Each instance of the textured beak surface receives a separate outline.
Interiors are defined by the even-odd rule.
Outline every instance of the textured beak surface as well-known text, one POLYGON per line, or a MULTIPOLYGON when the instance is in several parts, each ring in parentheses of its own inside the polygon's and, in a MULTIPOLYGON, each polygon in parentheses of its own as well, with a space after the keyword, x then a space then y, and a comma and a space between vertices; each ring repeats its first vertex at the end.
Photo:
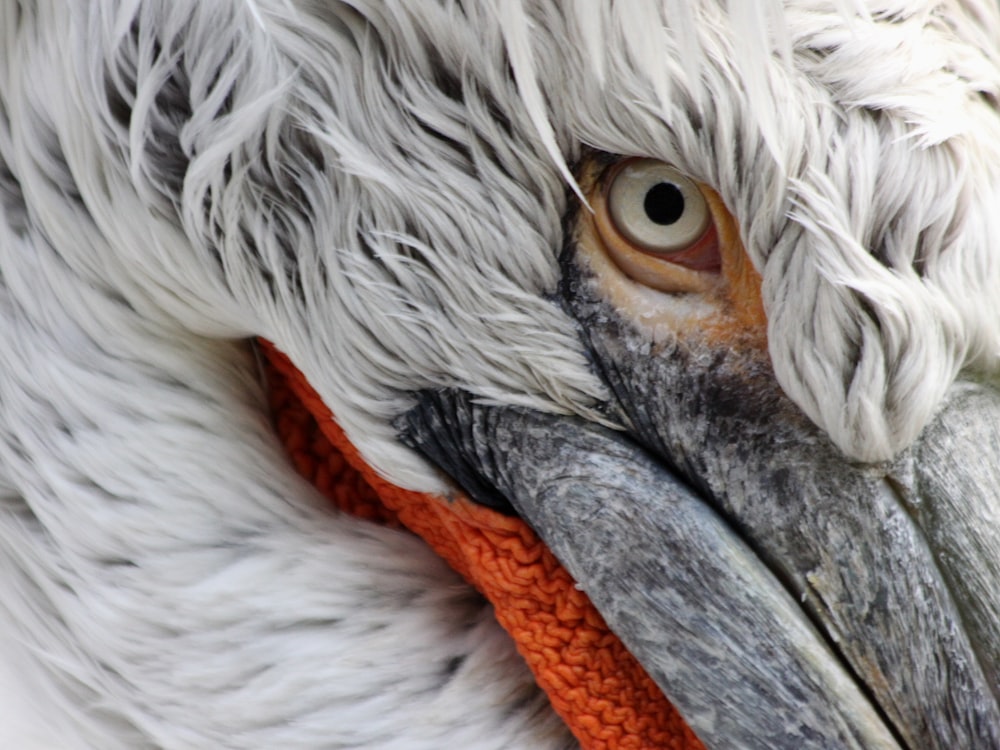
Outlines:
POLYGON ((989 384, 956 384, 942 411, 917 443, 889 464, 853 465, 786 396, 775 382, 766 350, 758 283, 725 216, 719 215, 723 267, 717 282, 698 295, 673 296, 638 288, 616 271, 593 238, 590 216, 581 217, 564 259, 563 304, 579 323, 586 346, 611 395, 608 415, 625 428, 617 432, 582 420, 475 403, 461 392, 428 393, 404 421, 405 438, 453 476, 472 496, 494 505, 503 497, 533 526, 577 580, 610 624, 709 747, 1000 748, 1000 715, 997 698, 1000 634, 1000 535, 999 470, 987 459, 1000 451, 1000 396, 989 384))

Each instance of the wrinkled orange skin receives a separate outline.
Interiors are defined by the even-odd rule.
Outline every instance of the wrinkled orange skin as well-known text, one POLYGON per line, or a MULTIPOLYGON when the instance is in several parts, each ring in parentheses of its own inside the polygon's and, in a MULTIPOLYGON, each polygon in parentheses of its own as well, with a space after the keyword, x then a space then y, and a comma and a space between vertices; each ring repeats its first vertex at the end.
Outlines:
POLYGON ((339 509, 376 522, 405 527, 420 536, 494 605, 497 619, 513 639, 553 706, 579 740, 584 750, 703 750, 703 746, 605 622, 584 593, 575 588, 574 581, 527 524, 464 500, 451 500, 401 489, 378 476, 360 457, 317 394, 288 359, 265 341, 261 347, 268 364, 270 400, 277 431, 298 471, 313 482, 339 509))

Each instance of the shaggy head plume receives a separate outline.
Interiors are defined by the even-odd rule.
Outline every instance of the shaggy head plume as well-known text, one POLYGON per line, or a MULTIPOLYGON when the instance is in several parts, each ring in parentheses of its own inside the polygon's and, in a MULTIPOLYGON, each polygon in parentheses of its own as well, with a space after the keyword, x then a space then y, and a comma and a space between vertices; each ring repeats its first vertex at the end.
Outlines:
POLYGON ((260 1, 105 3, 56 10, 45 3, 6 7, 5 109, 32 126, 0 129, 7 215, 18 215, 20 190, 53 213, 30 218, 64 263, 145 315, 213 336, 264 335, 293 356, 367 457, 392 479, 410 487, 437 487, 425 465, 396 444, 391 424, 417 389, 460 385, 483 398, 593 417, 604 392, 589 371, 572 324, 553 301, 571 166, 584 147, 660 158, 716 188, 740 223, 748 253, 763 275, 771 357, 782 387, 850 457, 886 459, 917 436, 961 367, 995 368, 998 353, 1000 268, 993 245, 1000 174, 1000 67, 989 41, 1000 33, 996 10, 989 2, 873 2, 848 13, 841 4, 808 0, 777 7, 765 2, 614 4, 524 2, 386 4, 260 1), (40 45, 28 28, 61 26, 40 45))

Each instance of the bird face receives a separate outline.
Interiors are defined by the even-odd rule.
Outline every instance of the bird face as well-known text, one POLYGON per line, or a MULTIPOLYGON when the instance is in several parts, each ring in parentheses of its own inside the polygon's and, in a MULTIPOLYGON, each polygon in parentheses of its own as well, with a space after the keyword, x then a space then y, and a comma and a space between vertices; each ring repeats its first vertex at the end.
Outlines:
POLYGON ((594 211, 579 211, 563 252, 562 305, 577 322, 595 370, 610 394, 603 415, 622 428, 618 434, 589 422, 513 408, 484 406, 459 393, 429 393, 402 421, 403 434, 486 506, 512 505, 551 546, 618 633, 706 742, 750 747, 762 741, 797 746, 814 742, 877 747, 964 746, 996 742, 995 666, 990 652, 992 604, 956 583, 963 573, 950 557, 956 553, 965 561, 991 555, 992 532, 975 522, 959 521, 956 503, 993 504, 992 484, 960 499, 929 466, 955 465, 966 459, 946 423, 996 440, 996 393, 988 388, 963 383, 922 437, 892 462, 863 463, 850 460, 778 386, 768 353, 759 277, 746 257, 732 217, 713 193, 658 161, 586 159, 580 183, 594 211), (615 205, 616 179, 638 162, 638 212, 615 205), (663 215, 681 222, 688 207, 699 213, 675 247, 664 240, 663 215), (684 204, 661 186, 674 179, 684 204), (671 212, 652 204, 666 194, 671 212))
MULTIPOLYGON (((993 504, 991 488, 959 501, 928 475, 928 465, 956 465, 970 456, 941 440, 940 420, 893 462, 863 463, 850 460, 778 387, 767 349, 759 281, 734 230, 732 217, 715 202, 711 216, 718 233, 718 268, 702 271, 689 305, 677 305, 648 290, 654 280, 617 261, 602 223, 606 206, 596 200, 594 218, 580 217, 565 269, 567 307, 577 321, 619 418, 645 464, 650 455, 714 511, 725 527, 694 543, 697 550, 714 549, 715 562, 744 549, 727 534, 734 531, 797 605, 797 613, 765 626, 766 617, 785 611, 776 588, 742 578, 753 565, 737 555, 730 569, 677 575, 669 585, 675 594, 692 584, 698 623, 722 601, 714 622, 726 624, 701 643, 707 648, 694 659, 702 665, 734 643, 736 654, 771 652, 775 637, 794 667, 772 665, 795 703, 821 685, 794 721, 764 729, 742 715, 715 737, 750 746, 759 736, 811 735, 876 746, 958 746, 995 743, 994 667, 986 645, 995 637, 969 623, 989 619, 993 605, 966 599, 953 584, 963 573, 949 561, 951 547, 984 552, 992 546, 971 523, 958 523, 942 546, 940 533, 956 521, 950 511, 938 512, 955 501, 993 504), (841 663, 845 676, 875 698, 842 694, 827 660, 817 671, 817 642, 800 630, 802 613, 841 663), (716 601, 705 580, 709 575, 725 593, 716 601), (948 660, 947 677, 923 665, 948 660), (964 686, 959 697, 945 683, 953 679, 964 686), (754 647, 745 636, 768 634, 754 647), (870 728, 884 722, 891 738, 870 728), (751 602, 732 593, 754 591, 751 602)), ((562 553, 593 586, 591 594, 638 653, 663 639, 634 617, 650 607, 622 602, 616 581, 627 579, 642 602, 657 601, 665 575, 652 574, 666 547, 672 564, 690 557, 690 548, 669 531, 649 535, 645 528, 670 526, 672 514, 688 533, 699 525, 682 517, 657 469, 638 470, 648 485, 637 493, 633 478, 588 500, 579 525, 557 517, 547 498, 540 511, 531 500, 523 504, 530 519, 565 546, 562 553), (582 538, 594 517, 609 513, 624 543, 611 573, 582 558, 569 540, 582 538)), ((643 659, 686 715, 699 716, 709 707, 685 690, 691 679, 656 647, 657 656, 643 659)), ((755 684, 757 666, 741 663, 753 672, 711 690, 714 697, 735 689, 734 701, 753 715, 774 717, 773 692, 755 684), (769 695, 754 708, 748 694, 769 695)), ((995 392, 964 384, 979 395, 983 415, 974 415, 952 398, 938 419, 969 424, 984 418, 985 432, 995 435, 995 392)), ((664 596, 653 622, 671 621, 671 632, 690 634, 695 629, 683 604, 664 596)), ((608 481, 605 467, 593 476, 592 487, 608 481)), ((653 200, 658 184, 646 189, 645 202, 653 200)), ((655 259, 670 264, 675 255, 655 259)))
MULTIPOLYGON (((971 502, 993 518, 996 486, 990 469, 975 500, 961 499, 929 467, 967 462, 964 450, 943 436, 959 423, 995 442, 997 395, 991 386, 955 374, 970 362, 972 328, 941 308, 935 265, 982 242, 967 207, 995 189, 958 165, 968 157, 953 137, 913 148, 923 126, 847 106, 833 86, 822 92, 839 120, 795 129, 761 117, 752 156, 732 153, 746 137, 723 103, 688 89, 697 106, 660 114, 665 146, 643 148, 634 133, 607 126, 580 155, 574 172, 580 200, 568 206, 558 301, 575 323, 586 355, 607 396, 583 421, 482 404, 456 393, 430 393, 402 420, 404 436, 487 505, 511 504, 546 540, 637 657, 709 745, 751 747, 758 743, 793 746, 956 747, 1000 743, 993 633, 982 629, 996 607, 963 585, 953 554, 968 562, 993 556, 992 523, 962 521, 956 503, 971 502), (927 204, 895 171, 903 165, 947 176, 927 204), (912 220, 943 242, 935 249, 903 227, 912 220), (822 142, 828 150, 823 164, 813 162, 805 144, 822 142), (737 143, 719 141, 728 126, 737 143), (790 142, 806 153, 780 153, 790 142)), ((817 77, 767 83, 818 95, 817 77)))
MULTIPOLYGON (((35 127, 0 122, 0 146, 54 269, 141 328, 191 337, 268 338, 299 367, 371 467, 400 486, 447 496, 463 488, 474 500, 519 514, 537 530, 700 736, 717 747, 1000 747, 1000 488, 997 370, 1000 353, 1000 212, 1000 17, 988 2, 718 2, 608 3, 507 2, 152 2, 81 4, 64 13, 23 4, 0 8, 1 30, 26 62, 4 61, 3 106, 35 127)), ((33 261, 12 253, 3 270, 11 278, 33 261)))

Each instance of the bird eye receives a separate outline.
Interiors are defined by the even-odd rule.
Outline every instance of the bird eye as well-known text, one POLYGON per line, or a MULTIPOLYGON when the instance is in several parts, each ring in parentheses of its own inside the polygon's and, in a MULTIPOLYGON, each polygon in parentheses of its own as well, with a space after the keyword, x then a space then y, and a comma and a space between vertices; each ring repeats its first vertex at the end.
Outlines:
POLYGON ((670 165, 651 159, 634 159, 622 163, 612 176, 607 188, 607 205, 610 216, 616 228, 633 243, 650 252, 669 255, 685 249, 703 236, 710 224, 710 213, 706 202, 696 184, 670 165))
MULTIPOLYGON (((635 277, 631 270, 642 268, 640 281, 647 283, 651 272, 650 262, 666 262, 695 271, 718 271, 721 265, 717 236, 710 207, 702 191, 696 183, 669 164, 650 158, 631 158, 614 165, 603 179, 603 188, 594 200, 597 228, 610 254, 626 272, 635 277)), ((651 284, 663 288, 660 283, 651 284)))

